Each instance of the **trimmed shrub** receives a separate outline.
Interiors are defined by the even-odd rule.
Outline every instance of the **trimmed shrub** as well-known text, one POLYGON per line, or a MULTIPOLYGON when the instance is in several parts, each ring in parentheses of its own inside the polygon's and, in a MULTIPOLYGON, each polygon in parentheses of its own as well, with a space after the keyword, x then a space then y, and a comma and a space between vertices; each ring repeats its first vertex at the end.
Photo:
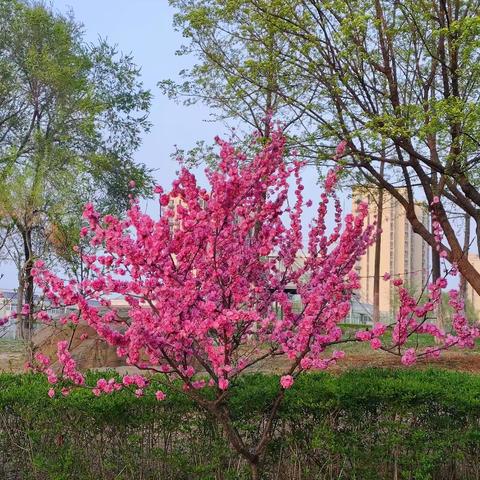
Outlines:
MULTIPOLYGON (((480 377, 463 373, 434 370, 398 370, 366 369, 350 371, 338 376, 318 373, 303 376, 288 390, 275 424, 274 437, 264 461, 265 479, 293 480, 302 479, 475 479, 480 478, 480 377)), ((181 394, 169 389, 166 400, 158 403, 153 394, 138 398, 125 391, 96 398, 89 390, 76 390, 66 397, 48 399, 46 378, 36 375, 4 375, 0 376, 0 478, 15 480, 117 479, 222 480, 249 478, 248 468, 238 456, 231 452, 221 430, 207 414, 181 394)), ((278 387, 278 376, 255 374, 246 376, 232 388, 229 407, 243 436, 253 440, 278 387)), ((154 378, 149 391, 154 392, 156 387, 154 378)))

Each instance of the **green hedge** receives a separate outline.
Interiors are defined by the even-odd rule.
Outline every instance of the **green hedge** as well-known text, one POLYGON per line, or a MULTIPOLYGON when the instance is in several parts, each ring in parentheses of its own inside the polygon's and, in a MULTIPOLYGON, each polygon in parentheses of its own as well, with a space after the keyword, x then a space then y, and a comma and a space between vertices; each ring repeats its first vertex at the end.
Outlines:
MULTIPOLYGON (((480 377, 463 373, 434 370, 429 371, 368 369, 348 372, 338 376, 323 374, 305 375, 288 391, 275 426, 275 435, 264 461, 264 478, 284 480, 307 479, 480 479, 480 377)), ((67 397, 49 399, 46 394, 48 387, 43 377, 34 375, 5 375, 0 375, 0 478, 15 480, 163 479, 168 480, 215 479, 222 480, 248 478, 248 470, 243 461, 230 451, 221 431, 209 417, 181 394, 167 391, 167 400, 158 403, 151 394, 139 399, 126 392, 95 398, 88 390, 77 390, 67 397)), ((231 390, 230 409, 245 438, 255 439, 259 425, 265 417, 278 385, 278 377, 257 374, 246 377, 231 390)))

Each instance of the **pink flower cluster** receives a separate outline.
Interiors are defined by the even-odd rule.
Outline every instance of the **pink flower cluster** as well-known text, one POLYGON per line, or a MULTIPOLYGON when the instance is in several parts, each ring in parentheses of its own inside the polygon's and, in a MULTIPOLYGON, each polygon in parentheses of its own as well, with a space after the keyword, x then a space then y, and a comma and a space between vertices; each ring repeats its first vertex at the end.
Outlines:
POLYGON ((100 396, 102 393, 109 394, 115 391, 118 391, 122 389, 123 385, 120 383, 118 383, 113 377, 108 380, 101 378, 96 382, 96 387, 92 389, 92 393, 96 396, 100 396))
POLYGON ((417 359, 416 352, 414 348, 410 348, 406 350, 402 356, 401 361, 404 365, 409 366, 415 364, 417 359))
MULTIPOLYGON (((430 359, 437 359, 443 351, 454 346, 462 348, 474 348, 475 340, 480 337, 480 330, 477 325, 470 325, 465 314, 464 301, 460 298, 458 290, 453 289, 448 292, 449 304, 453 310, 451 326, 451 333, 447 333, 437 325, 428 320, 435 318, 442 301, 442 293, 448 285, 446 276, 427 284, 427 296, 423 302, 405 288, 401 279, 392 279, 392 285, 397 289, 400 303, 392 332, 392 338, 393 344, 385 350, 394 352, 401 352, 401 360, 403 364, 409 366, 415 364, 418 358, 424 357, 430 359), (421 349, 414 347, 406 348, 409 338, 417 334, 429 335, 435 339, 435 345, 421 349)), ((443 232, 439 223, 433 213, 433 226, 438 253, 444 258, 448 255, 441 247, 443 232)), ((357 332, 357 338, 364 341, 369 339, 370 332, 357 332)), ((437 205, 440 200, 435 196, 432 206, 437 205)), ((386 273, 383 279, 388 281, 392 277, 386 273)), ((455 264, 450 275, 456 274, 455 264)))
POLYGON ((293 377, 290 375, 285 375, 281 377, 280 382, 282 388, 287 389, 291 388, 292 384, 293 386, 294 381, 293 377))
MULTIPOLYGON (((83 215, 86 223, 82 233, 98 253, 81 254, 89 277, 81 282, 63 280, 37 261, 32 273, 51 305, 72 307, 74 314, 65 316, 65 322, 85 322, 130 365, 182 379, 187 394, 193 395, 206 385, 215 385, 219 396, 228 390, 238 375, 269 356, 285 355, 291 365, 279 381, 283 389, 290 388, 297 374, 304 370, 329 368, 344 356, 342 351, 326 352, 327 347, 342 341, 341 323, 347 317, 353 293, 360 286, 355 264, 374 242, 376 225, 367 225, 368 205, 361 202, 356 212, 344 216, 336 192, 341 166, 328 172, 314 220, 305 235, 301 221, 304 208, 312 202, 304 200, 300 161, 288 163, 284 160, 285 138, 279 130, 274 130, 270 141, 250 162, 229 143, 216 139, 220 149, 219 169, 207 171, 208 189, 199 185, 194 174, 183 167, 170 191, 155 187, 163 213, 157 220, 144 213, 138 201, 133 198, 125 219, 109 215, 101 217, 92 204, 86 205, 83 215), (111 297, 122 297, 128 304, 128 316, 120 316, 112 306, 111 297), (328 232, 326 219, 332 202, 335 224, 328 232), (295 200, 291 206, 288 202, 291 185, 295 200), (295 309, 298 299, 303 307, 295 309)), ((445 348, 455 345, 470 346, 478 333, 464 318, 458 296, 451 294, 450 301, 455 311, 454 325, 455 335, 448 335, 427 321, 428 314, 434 310, 446 285, 443 278, 429 286, 428 297, 422 304, 409 293, 400 279, 387 277, 399 292, 400 306, 392 331, 393 345, 405 364, 410 365, 421 355, 436 357, 438 349, 431 348, 419 354, 406 347, 407 340, 413 333, 428 333, 440 340, 445 348)), ((147 383, 143 377, 126 375, 121 384, 102 378, 93 389, 95 394, 107 393, 130 386, 137 396, 143 396, 147 383)), ((62 375, 77 385, 85 384, 64 342, 59 343, 59 361, 63 368, 62 375)), ((357 332, 356 341, 369 341, 372 348, 393 351, 381 339, 388 327, 377 323, 371 330, 357 332)), ((344 141, 337 149, 336 160, 345 153, 344 141)))
MULTIPOLYGON (((432 226, 436 245, 436 249, 439 254, 441 258, 447 258, 448 254, 442 247, 441 243, 443 236, 443 230, 440 223, 437 219, 435 212, 432 212, 432 226)), ((439 197, 435 196, 433 201, 431 205, 433 207, 440 203, 439 197)))
POLYGON ((72 381, 76 385, 84 385, 85 381, 83 374, 79 372, 76 368, 76 362, 72 357, 68 349, 68 341, 60 341, 57 345, 57 355, 59 363, 63 366, 63 373, 64 377, 72 381))
POLYGON ((356 340, 364 342, 370 341, 370 345, 372 349, 377 350, 382 348, 382 343, 380 339, 385 333, 387 329, 387 326, 381 323, 376 323, 371 330, 361 330, 356 332, 355 336, 356 340))
MULTIPOLYGON (((201 187, 192 173, 183 168, 167 194, 160 186, 155 189, 162 207, 162 217, 155 219, 143 213, 139 203, 133 198, 125 220, 109 215, 102 218, 91 203, 85 206, 83 216, 87 224, 81 232, 102 253, 81 255, 90 277, 80 282, 62 280, 38 261, 33 270, 35 280, 52 306, 63 305, 72 307, 78 314, 64 320, 85 322, 106 342, 116 347, 118 355, 126 358, 129 364, 181 378, 190 393, 211 383, 221 391, 227 390, 236 376, 267 356, 283 354, 290 359, 296 371, 327 368, 343 357, 343 351, 325 355, 325 349, 343 336, 339 324, 348 315, 352 293, 360 285, 354 266, 374 240, 374 226, 366 226, 367 204, 360 204, 357 212, 343 216, 340 202, 335 193, 340 166, 328 173, 315 218, 307 234, 308 249, 305 255, 301 216, 305 206, 312 203, 304 200, 300 161, 289 164, 284 160, 285 138, 280 130, 274 130, 270 141, 250 162, 229 143, 217 139, 220 149, 219 169, 207 170, 208 188, 201 187), (123 297, 129 304, 128 318, 121 318, 110 305, 111 296, 123 297), (326 220, 330 199, 333 199, 335 227, 327 233, 326 220), (294 311, 294 299, 287 293, 293 286, 303 306, 301 313, 294 311), (295 203, 289 207, 288 197, 293 179, 295 203), (199 367, 208 377, 206 381, 195 377, 199 367), (101 308, 89 300, 100 301, 101 308)), ((59 359, 64 368, 63 375, 79 385, 85 382, 63 342, 59 347, 59 359)), ((137 396, 143 393, 144 385, 136 378, 128 376, 123 379, 123 386, 135 383, 137 396)), ((102 381, 94 387, 97 394, 116 389, 115 382, 102 381)), ((289 388, 294 376, 287 375, 282 378, 282 388, 289 388)), ((346 141, 337 148, 336 158, 344 153, 346 141)))

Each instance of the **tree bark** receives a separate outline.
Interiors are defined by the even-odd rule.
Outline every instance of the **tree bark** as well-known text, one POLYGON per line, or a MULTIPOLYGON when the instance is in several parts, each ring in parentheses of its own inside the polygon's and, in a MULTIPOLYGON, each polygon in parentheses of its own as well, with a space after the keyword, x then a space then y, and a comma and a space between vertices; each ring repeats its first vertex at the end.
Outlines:
MULTIPOLYGON (((374 273, 373 298, 373 322, 376 323, 380 321, 380 312, 379 308, 380 296, 380 277, 381 243, 381 232, 377 236, 375 244, 374 273)), ((378 189, 377 222, 377 227, 381 229, 383 217, 383 197, 384 199, 383 187, 378 189)), ((384 175, 384 162, 381 162, 380 175, 384 175)))
POLYGON ((17 314, 16 321, 16 332, 17 338, 22 339, 24 338, 23 329, 23 323, 21 313, 22 308, 23 304, 24 292, 24 277, 23 268, 18 268, 18 280, 17 301, 16 310, 17 314))
MULTIPOLYGON (((441 268, 440 257, 439 253, 436 248, 436 246, 431 246, 432 266, 432 281, 435 282, 440 278, 441 274, 441 268)), ((431 176, 432 186, 436 191, 438 183, 437 175, 435 171, 432 171, 431 176)), ((431 223, 430 227, 433 235, 433 219, 431 216, 431 223)), ((434 141, 434 147, 436 150, 436 141, 434 141)), ((436 160, 436 154, 435 152, 434 160, 436 160)))
POLYGON ((250 463, 252 477, 252 480, 259 480, 260 478, 259 468, 258 467, 258 463, 250 463))
MULTIPOLYGON (((436 282, 441 276, 441 258, 439 253, 437 250, 437 245, 431 247, 432 267, 432 282, 436 282)), ((436 322, 439 328, 443 328, 444 324, 444 318, 442 300, 436 305, 436 322)), ((432 187, 435 192, 438 193, 438 181, 436 172, 432 170, 431 177, 432 187)), ((434 160, 437 160, 436 151, 436 140, 434 140, 435 153, 433 157, 434 160)), ((431 223, 430 227, 433 236, 433 224, 434 220, 431 216, 431 223)))
MULTIPOLYGON (((465 224, 464 243, 463 250, 464 256, 468 259, 469 248, 470 244, 470 217, 467 212, 464 217, 465 219, 465 224)), ((460 285, 459 287, 460 295, 464 302, 464 310, 465 310, 467 298, 467 280, 463 274, 460 274, 460 285)))
POLYGON ((17 302, 17 319, 19 323, 19 330, 21 339, 28 343, 31 341, 33 332, 33 318, 34 296, 34 285, 32 273, 33 264, 32 231, 29 227, 21 230, 25 258, 23 267, 20 272, 19 277, 19 286, 17 302), (22 314, 23 305, 29 305, 29 314, 22 314))
MULTIPOLYGON (((278 393, 273 403, 267 420, 261 436, 256 446, 252 449, 247 446, 232 421, 228 409, 226 405, 217 401, 209 402, 204 405, 217 420, 222 427, 227 438, 234 450, 244 458, 249 464, 252 476, 252 480, 259 480, 261 463, 263 455, 270 441, 276 415, 279 407, 286 392, 282 389, 278 393)), ((291 368, 289 374, 293 372, 300 362, 303 355, 295 360, 294 364, 291 368)))

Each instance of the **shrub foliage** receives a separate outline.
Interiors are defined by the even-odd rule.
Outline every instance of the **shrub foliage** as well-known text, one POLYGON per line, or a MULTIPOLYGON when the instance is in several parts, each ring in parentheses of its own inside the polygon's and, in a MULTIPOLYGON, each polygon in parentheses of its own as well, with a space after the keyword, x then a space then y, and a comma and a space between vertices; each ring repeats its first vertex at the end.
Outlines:
MULTIPOLYGON (((369 479, 477 479, 480 474, 480 376, 438 370, 418 371, 368 369, 348 372, 338 376, 316 373, 300 378, 287 393, 275 424, 274 436, 264 459, 264 478, 285 480, 354 478, 369 479)), ((13 480, 122 479, 222 480, 248 478, 248 464, 228 448, 228 443, 214 420, 184 395, 171 390, 163 402, 155 401, 155 380, 141 399, 126 391, 97 398, 88 390, 73 391, 69 396, 49 399, 46 394, 46 380, 43 376, 2 374, 0 378, 0 477, 13 480)), ((256 374, 240 380, 232 388, 229 399, 234 421, 245 436, 255 438, 259 424, 265 420, 278 387, 278 377, 256 374)))

